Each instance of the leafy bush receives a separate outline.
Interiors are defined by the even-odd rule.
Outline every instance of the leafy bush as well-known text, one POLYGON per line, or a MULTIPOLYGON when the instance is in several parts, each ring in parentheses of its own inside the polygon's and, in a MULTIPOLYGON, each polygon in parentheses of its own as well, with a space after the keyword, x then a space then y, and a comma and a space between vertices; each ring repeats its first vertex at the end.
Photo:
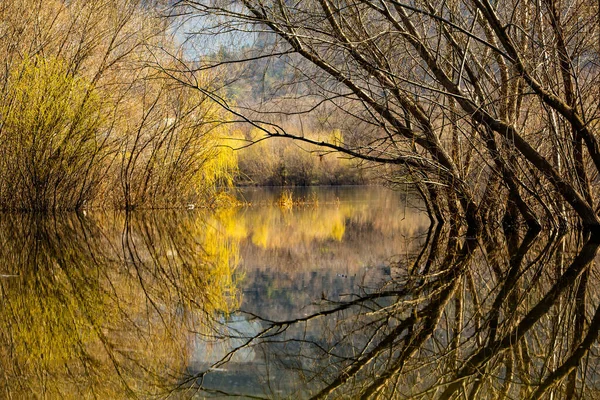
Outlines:
MULTIPOLYGON (((50 211, 79 209, 85 207, 142 208, 169 208, 210 201, 218 186, 232 183, 231 172, 235 167, 235 157, 221 146, 225 132, 222 126, 223 118, 200 92, 175 83, 159 65, 168 66, 177 50, 175 39, 168 35, 169 23, 151 3, 136 0, 60 1, 21 0, 16 2, 3 2, 0 6, 0 51, 5 66, 0 74, 0 210, 50 211)), ((197 77, 202 85, 209 85, 206 77, 197 77)))
POLYGON ((97 161, 104 157, 109 149, 102 140, 102 106, 98 94, 85 79, 71 75, 64 61, 54 58, 31 57, 26 59, 11 71, 5 94, 5 99, 1 106, 0 159, 0 208, 7 209, 50 210, 58 208, 74 209, 80 207, 93 196, 103 174, 102 164, 97 161))

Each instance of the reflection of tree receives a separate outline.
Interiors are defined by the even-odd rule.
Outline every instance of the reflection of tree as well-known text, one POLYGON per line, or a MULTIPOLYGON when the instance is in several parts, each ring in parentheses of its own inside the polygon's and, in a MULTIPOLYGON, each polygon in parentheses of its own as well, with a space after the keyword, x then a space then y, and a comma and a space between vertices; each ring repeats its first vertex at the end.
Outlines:
POLYGON ((176 384, 189 358, 189 337, 196 331, 207 331, 210 327, 208 317, 218 310, 227 311, 235 294, 232 278, 236 249, 197 215, 154 214, 146 215, 89 218, 14 216, 5 216, 0 222, 0 258, 4 261, 1 272, 0 341, 0 388, 5 396, 20 398, 34 395, 55 398, 155 396, 164 393, 176 384), (115 223, 125 229, 105 229, 115 223))
MULTIPOLYGON (((593 283, 596 275, 591 266, 596 256, 600 240, 592 238, 582 243, 581 238, 551 235, 547 237, 531 231, 522 237, 511 231, 505 235, 486 233, 483 237, 467 235, 459 239, 452 228, 433 230, 423 249, 405 262, 394 266, 394 278, 376 290, 365 290, 344 301, 322 301, 318 311, 289 320, 267 319, 252 315, 261 321, 262 329, 247 337, 240 350, 251 347, 264 353, 265 370, 273 389, 286 376, 301 378, 306 384, 291 384, 286 389, 313 398, 503 398, 582 397, 598 394, 597 355, 594 349, 600 327, 600 309, 593 283)), ((203 380, 188 380, 198 385, 212 372, 206 370, 198 373, 203 380)), ((227 359, 214 365, 222 368, 227 366, 227 359)), ((200 387, 210 393, 215 387, 200 387)))
MULTIPOLYGON (((386 245, 393 241, 385 240, 396 235, 404 237, 413 237, 425 232, 430 222, 426 215, 412 207, 398 207, 398 203, 408 203, 399 194, 384 188, 369 189, 375 195, 366 199, 349 199, 345 192, 343 203, 326 191, 315 191, 308 193, 294 193, 293 197, 313 198, 313 202, 307 205, 294 206, 292 210, 283 210, 263 206, 275 203, 277 196, 276 192, 251 198, 250 202, 258 204, 262 206, 228 210, 222 214, 220 219, 227 235, 249 244, 260 252, 260 257, 265 257, 264 252, 287 254, 291 253, 303 257, 314 257, 308 265, 312 267, 320 264, 330 245, 350 246, 356 249, 357 243, 347 243, 373 238, 373 245, 386 245), (315 246, 312 251, 306 252, 306 246, 315 246)), ((272 263, 285 270, 300 267, 297 265, 289 265, 280 257, 272 263)), ((369 261, 371 251, 365 249, 359 254, 362 258, 369 261)), ((352 252, 351 248, 342 250, 336 257, 337 260, 352 252)), ((393 255, 398 252, 398 248, 390 249, 393 255)), ((350 263, 345 258, 340 263, 350 263)), ((384 258, 378 254, 378 261, 384 258)))

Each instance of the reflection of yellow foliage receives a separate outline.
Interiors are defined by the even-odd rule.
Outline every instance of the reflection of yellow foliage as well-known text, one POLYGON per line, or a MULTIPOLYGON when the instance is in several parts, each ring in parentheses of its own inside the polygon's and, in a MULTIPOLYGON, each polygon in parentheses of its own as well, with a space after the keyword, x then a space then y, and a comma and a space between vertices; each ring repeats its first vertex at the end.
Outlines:
POLYGON ((345 230, 345 226, 344 223, 340 221, 336 221, 333 226, 332 229, 331 235, 335 240, 340 241, 342 240, 345 230))
POLYGON ((216 211, 216 217, 226 236, 233 239, 242 239, 247 237, 248 233, 245 225, 239 224, 237 220, 237 216, 238 210, 234 208, 226 208, 216 211))
POLYGON ((233 266, 238 264, 237 252, 234 244, 224 238, 217 229, 210 227, 204 227, 205 234, 201 245, 204 250, 205 260, 202 261, 208 265, 208 272, 201 277, 207 281, 204 287, 206 295, 204 305, 211 307, 204 310, 210 312, 218 311, 229 312, 238 305, 230 302, 234 297, 235 285, 233 279, 233 266))
MULTIPOLYGON (((347 221, 353 220, 360 223, 368 220, 373 227, 382 232, 392 234, 400 231, 407 235, 412 235, 428 224, 427 217, 420 213, 407 212, 400 207, 388 208, 372 208, 374 203, 370 201, 340 201, 336 196, 334 201, 325 195, 319 202, 318 207, 304 206, 300 203, 294 207, 293 213, 277 207, 252 206, 245 208, 232 209, 220 214, 220 224, 225 227, 225 234, 232 239, 240 240, 248 238, 258 247, 269 249, 287 248, 315 240, 324 241, 329 240, 342 241, 346 232, 347 221)), ((397 198, 389 199, 390 192, 380 189, 369 189, 374 197, 378 197, 381 191, 382 202, 393 202, 397 204, 397 198)), ((261 204, 276 204, 279 196, 275 192, 270 199, 262 199, 261 204)))
POLYGON ((269 230, 268 225, 265 224, 257 226, 253 231, 252 236, 252 242, 257 246, 263 248, 267 248, 269 241, 269 230))
POLYGON ((103 398, 125 398, 136 394, 159 393, 177 383, 177 377, 187 365, 190 338, 194 332, 211 330, 208 316, 237 307, 237 295, 233 274, 237 259, 237 246, 213 224, 209 223, 198 213, 147 215, 130 219, 100 215, 97 223, 75 219, 30 221, 3 219, 0 223, 0 232, 12 232, 0 235, 0 257, 19 273, 19 277, 0 280, 0 367, 9 386, 0 383, 0 390, 21 399, 42 394, 50 398, 79 398, 91 395, 103 398), (115 226, 114 230, 100 230, 99 226, 115 226))
POLYGON ((241 233, 246 233, 255 245, 262 248, 278 248, 285 247, 311 240, 323 240, 332 239, 338 241, 342 239, 345 232, 345 220, 359 212, 360 207, 352 204, 343 204, 339 206, 295 207, 293 214, 284 209, 278 209, 259 207, 253 207, 242 210, 237 210, 227 215, 227 221, 220 222, 228 227, 226 232, 233 238, 241 239, 241 233))

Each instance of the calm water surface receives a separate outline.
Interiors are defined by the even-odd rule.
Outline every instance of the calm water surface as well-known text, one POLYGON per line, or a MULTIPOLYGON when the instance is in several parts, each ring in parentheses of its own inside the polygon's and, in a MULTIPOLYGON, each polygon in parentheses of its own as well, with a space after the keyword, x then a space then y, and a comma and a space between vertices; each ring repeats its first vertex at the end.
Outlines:
POLYGON ((263 398, 576 398, 598 397, 598 336, 600 317, 596 260, 598 240, 575 235, 505 233, 498 227, 488 225, 481 236, 471 237, 451 224, 431 228, 420 203, 409 195, 379 187, 302 188, 293 191, 294 207, 280 207, 277 203, 283 188, 246 189, 238 195, 248 206, 214 212, 195 210, 174 212, 104 213, 42 217, 27 215, 0 218, 0 383, 2 398, 192 398, 245 396, 263 398))

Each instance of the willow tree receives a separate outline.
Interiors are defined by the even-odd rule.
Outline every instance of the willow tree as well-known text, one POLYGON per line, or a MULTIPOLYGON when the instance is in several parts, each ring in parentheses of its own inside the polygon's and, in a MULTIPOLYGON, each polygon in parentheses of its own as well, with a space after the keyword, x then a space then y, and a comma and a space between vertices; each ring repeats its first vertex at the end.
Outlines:
POLYGON ((120 0, 48 0, 24 0, 17 2, 5 2, 0 5, 0 56, 3 61, 0 78, 0 209, 42 211, 113 205, 119 208, 182 206, 194 201, 216 186, 217 182, 226 181, 235 161, 230 154, 218 150, 219 134, 215 107, 202 100, 204 96, 170 88, 170 82, 148 65, 158 57, 151 49, 157 47, 169 51, 176 48, 173 36, 169 34, 170 24, 160 14, 161 1, 120 0))
MULTIPOLYGON (((239 51, 240 58, 225 60, 229 64, 268 58, 286 59, 289 72, 277 90, 285 89, 286 107, 268 109, 269 115, 326 112, 339 114, 346 141, 342 143, 317 143, 326 148, 372 162, 396 166, 398 180, 415 183, 439 220, 451 214, 465 219, 473 226, 502 218, 510 225, 524 219, 531 227, 545 221, 556 226, 576 215, 581 224, 593 229, 600 226, 596 185, 600 164, 600 149, 598 143, 598 57, 599 45, 598 3, 582 1, 542 0, 516 1, 458 0, 446 1, 424 0, 316 0, 297 2, 270 0, 183 0, 176 3, 174 13, 187 16, 188 26, 202 27, 209 37, 236 32, 246 34, 243 44, 260 37, 256 51, 239 51), (295 99, 296 107, 290 107, 290 98, 295 99)), ((238 116, 261 127, 267 137, 282 136, 306 142, 311 140, 286 128, 284 117, 271 124, 258 121, 275 121, 233 106, 220 97, 213 97, 238 116)), ((186 71, 189 75, 224 62, 195 64, 186 71)))

